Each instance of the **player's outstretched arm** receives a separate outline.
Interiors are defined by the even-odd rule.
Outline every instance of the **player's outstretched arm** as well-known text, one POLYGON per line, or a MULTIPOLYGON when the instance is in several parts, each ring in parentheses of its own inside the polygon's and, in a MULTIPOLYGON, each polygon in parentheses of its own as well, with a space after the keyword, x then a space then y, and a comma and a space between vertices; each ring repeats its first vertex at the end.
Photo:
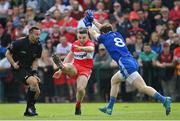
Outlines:
POLYGON ((94 19, 93 23, 99 30, 102 26, 102 24, 100 24, 97 20, 94 19))
POLYGON ((91 36, 95 38, 97 41, 98 39, 98 38, 100 35, 96 30, 92 29, 91 25, 90 27, 89 25, 88 30, 91 36))

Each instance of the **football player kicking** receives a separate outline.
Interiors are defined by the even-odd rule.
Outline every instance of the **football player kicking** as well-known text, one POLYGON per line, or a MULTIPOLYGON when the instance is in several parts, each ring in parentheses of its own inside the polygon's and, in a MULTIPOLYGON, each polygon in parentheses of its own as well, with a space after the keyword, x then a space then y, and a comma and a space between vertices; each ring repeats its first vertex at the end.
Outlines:
POLYGON ((77 83, 76 103, 75 111, 75 115, 81 115, 81 102, 82 102, 85 95, 85 89, 86 87, 92 71, 93 65, 94 44, 89 38, 87 29, 80 28, 78 31, 77 38, 78 36, 78 40, 73 43, 71 50, 62 63, 56 55, 53 55, 53 60, 59 69, 59 70, 55 72, 53 76, 54 78, 58 78, 60 77, 62 72, 76 79, 77 83), (73 60, 73 64, 72 62, 73 60))

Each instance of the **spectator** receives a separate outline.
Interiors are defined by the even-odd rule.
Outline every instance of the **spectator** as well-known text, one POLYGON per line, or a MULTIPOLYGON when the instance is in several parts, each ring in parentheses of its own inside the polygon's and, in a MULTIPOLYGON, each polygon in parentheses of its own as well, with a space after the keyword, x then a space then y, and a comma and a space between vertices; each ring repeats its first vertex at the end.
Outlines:
POLYGON ((83 10, 79 9, 81 8, 79 2, 77 0, 73 0, 72 4, 72 8, 71 17, 75 18, 76 20, 80 20, 82 18, 84 13, 83 14, 83 10))
MULTIPOLYGON (((137 11, 139 18, 139 27, 145 30, 146 32, 151 33, 152 31, 151 27, 152 29, 150 22, 146 16, 145 18, 145 14, 143 10, 138 10, 140 11, 137 11)), ((146 41, 146 43, 149 38, 149 36, 145 38, 148 39, 146 41)), ((147 33, 146 35, 148 35, 147 33)))
POLYGON ((53 18, 57 21, 55 22, 59 22, 62 18, 62 14, 57 8, 53 13, 53 18))
POLYGON ((19 7, 18 6, 14 6, 12 10, 12 16, 11 16, 13 24, 13 28, 14 26, 15 28, 19 26, 20 24, 20 22, 19 13, 20 15, 19 11, 19 7))
POLYGON ((154 51, 158 54, 160 54, 162 51, 162 44, 160 40, 159 36, 157 32, 153 32, 151 35, 150 41, 150 45, 153 51, 154 51))
POLYGON ((160 40, 163 41, 166 39, 167 39, 166 30, 167 26, 166 28, 166 24, 161 21, 157 21, 155 28, 155 32, 156 31, 158 35, 160 40))
POLYGON ((98 54, 95 55, 94 60, 94 65, 100 67, 110 66, 110 64, 112 60, 112 59, 108 53, 107 52, 103 44, 100 44, 98 48, 98 54))
POLYGON ((169 43, 165 42, 163 45, 163 49, 162 54, 161 52, 157 60, 157 63, 156 63, 159 68, 159 79, 160 79, 163 91, 164 96, 165 95, 168 95, 172 97, 173 101, 175 99, 174 95, 175 91, 175 86, 174 71, 173 57, 173 53, 170 52, 170 47, 169 43))
POLYGON ((40 11, 40 5, 39 0, 27 0, 26 7, 27 5, 27 9, 29 7, 33 8, 33 10, 37 13, 41 12, 40 11))
POLYGON ((153 30, 155 28, 156 24, 156 20, 161 18, 160 12, 162 5, 162 0, 153 0, 153 1, 149 10, 149 17, 153 30))
POLYGON ((30 26, 35 26, 37 19, 36 14, 33 8, 31 7, 27 7, 26 12, 26 19, 28 23, 29 26, 32 27, 30 26))
POLYGON ((55 0, 55 2, 54 6, 53 6, 46 12, 52 13, 56 10, 58 10, 62 13, 64 13, 64 9, 67 7, 69 8, 67 9, 71 9, 71 6, 66 6, 63 4, 62 0, 55 0))
POLYGON ((117 2, 116 1, 113 5, 113 14, 110 15, 110 19, 112 17, 116 18, 115 19, 118 23, 120 26, 123 22, 123 18, 122 11, 121 8, 122 10, 121 5, 121 4, 117 2))
POLYGON ((170 19, 174 21, 175 21, 176 24, 178 24, 180 19, 180 1, 178 0, 174 0, 174 7, 175 8, 171 9, 170 14, 170 19))
POLYGON ((42 51, 42 55, 41 57, 38 61, 38 67, 39 75, 41 75, 41 77, 39 77, 43 80, 42 85, 43 90, 42 93, 43 93, 45 98, 45 102, 55 102, 54 97, 54 86, 52 76, 54 72, 53 63, 48 52, 49 51, 45 49, 42 51))
POLYGON ((103 2, 98 2, 96 6, 96 10, 97 9, 94 13, 94 18, 98 20, 98 22, 102 23, 106 20, 108 19, 109 15, 105 10, 105 7, 103 2))
POLYGON ((91 9, 91 10, 95 10, 96 8, 95 7, 97 3, 97 1, 95 0, 91 1, 93 0, 80 0, 82 6, 84 10, 91 9))
POLYGON ((136 37, 136 41, 134 45, 135 47, 135 53, 134 51, 133 55, 137 60, 139 57, 139 56, 143 49, 143 43, 144 37, 141 33, 137 33, 136 37))
POLYGON ((140 28, 139 21, 139 17, 137 13, 136 12, 132 13, 134 12, 131 12, 131 16, 130 14, 129 18, 131 22, 132 28, 128 30, 129 34, 129 37, 131 41, 131 43, 134 43, 136 39, 135 37, 137 33, 142 33, 140 34, 146 35, 146 33, 143 28, 140 28))
POLYGON ((132 12, 131 10, 130 15, 133 11, 134 14, 134 11, 137 15, 137 11, 139 11, 141 7, 140 5, 140 1, 138 0, 134 0, 132 6, 132 12))
POLYGON ((152 85, 153 67, 155 64, 156 58, 157 60, 157 53, 152 50, 151 51, 151 46, 149 44, 145 43, 144 45, 143 52, 140 53, 138 61, 140 66, 142 69, 142 75, 148 85, 152 85))
POLYGON ((45 31, 50 31, 50 30, 56 22, 56 19, 55 21, 52 17, 51 19, 50 13, 46 13, 45 15, 45 19, 44 19, 41 21, 43 29, 47 30, 45 31))
POLYGON ((55 51, 55 47, 53 45, 51 38, 48 38, 46 42, 45 43, 45 47, 44 48, 48 50, 49 55, 52 55, 55 51))
POLYGON ((143 9, 145 19, 148 19, 149 15, 149 7, 150 3, 149 0, 142 0, 142 11, 143 9))
POLYGON ((65 35, 68 41, 72 43, 75 41, 75 37, 77 25, 78 25, 78 21, 72 17, 70 17, 71 13, 71 10, 67 8, 64 10, 64 17, 63 19, 59 21, 58 26, 59 24, 61 34, 65 35))
POLYGON ((12 40, 11 39, 11 35, 7 33, 1 23, 0 24, 0 45, 3 47, 8 47, 10 44, 12 40))
POLYGON ((130 21, 129 20, 129 11, 127 8, 123 13, 123 18, 122 16, 123 22, 122 23, 118 23, 117 31, 121 33, 122 33, 122 34, 125 38, 128 37, 129 33, 128 31, 132 26, 130 21))
POLYGON ((59 41, 60 39, 59 43, 56 48, 56 55, 57 53, 62 61, 63 61, 67 54, 70 52, 72 44, 68 42, 65 36, 61 36, 61 38, 59 35, 59 41))
MULTIPOLYGON (((69 52, 70 52, 72 45, 70 42, 68 42, 65 36, 61 36, 60 38, 59 36, 59 43, 56 48, 56 55, 57 53, 62 61, 63 61, 69 52)), ((75 84, 76 80, 71 78, 64 74, 60 77, 59 81, 62 81, 66 83, 66 87, 68 84, 69 99, 72 100, 76 98, 74 96, 75 92, 75 86, 76 88, 75 84)), ((58 87, 61 85, 57 86, 56 88, 60 88, 62 87, 58 87)), ((59 80, 54 79, 57 81, 59 80)), ((61 89, 56 89, 59 90, 61 89)), ((57 82, 56 83, 57 85, 57 82)))
POLYGON ((6 30, 9 35, 11 35, 11 39, 15 40, 13 39, 17 38, 15 36, 16 32, 15 34, 16 30, 13 26, 13 25, 12 21, 8 21, 6 26, 6 30))
POLYGON ((0 3, 0 16, 2 17, 6 17, 8 14, 8 9, 10 8, 10 4, 8 0, 1 0, 0 3))
POLYGON ((169 44, 170 45, 174 43, 173 38, 174 40, 175 34, 173 30, 169 30, 167 33, 168 35, 168 39, 166 40, 169 44))
POLYGON ((108 71, 109 73, 105 76, 106 75, 102 76, 102 74, 100 74, 103 69, 103 73, 107 67, 109 70, 110 66, 110 65, 112 61, 112 59, 106 50, 103 44, 100 44, 98 48, 98 53, 95 55, 94 60, 94 67, 95 71, 94 69, 95 73, 100 77, 96 79, 98 80, 97 81, 99 82, 100 89, 99 89, 101 97, 106 101, 108 101, 109 97, 110 88, 110 81, 109 81, 111 78, 110 71, 108 71), (106 83, 106 85, 103 84, 106 83), (107 84, 108 82, 109 84, 107 84))
POLYGON ((166 7, 162 7, 160 11, 162 16, 161 21, 166 24, 168 22, 169 18, 169 9, 166 7))
POLYGON ((176 29, 176 25, 174 21, 170 20, 169 20, 167 24, 167 29, 169 30, 173 30, 175 33, 176 29))
POLYGON ((72 8, 72 10, 74 6, 78 11, 84 12, 82 11, 84 11, 82 5, 81 5, 79 0, 69 0, 70 4, 70 5, 72 8))
POLYGON ((168 35, 169 37, 167 41, 170 45, 170 50, 173 51, 174 51, 175 48, 179 46, 179 38, 178 34, 174 33, 171 29, 168 33, 168 35))
POLYGON ((173 59, 175 63, 176 69, 175 67, 176 71, 176 83, 177 87, 176 85, 177 92, 178 96, 177 94, 178 98, 177 96, 177 101, 180 101, 180 80, 179 82, 180 78, 180 47, 177 47, 174 51, 174 58, 173 59))
POLYGON ((61 35, 60 30, 58 24, 54 24, 52 30, 52 32, 50 34, 51 42, 52 40, 53 47, 56 47, 59 42, 59 39, 61 35))

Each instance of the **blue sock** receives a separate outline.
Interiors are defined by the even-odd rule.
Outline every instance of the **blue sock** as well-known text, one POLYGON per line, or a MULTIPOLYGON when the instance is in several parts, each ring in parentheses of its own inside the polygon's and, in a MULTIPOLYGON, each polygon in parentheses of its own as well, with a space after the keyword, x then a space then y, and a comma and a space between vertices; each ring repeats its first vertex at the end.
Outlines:
POLYGON ((166 97, 161 95, 160 93, 156 92, 153 97, 155 97, 153 98, 161 102, 162 103, 164 103, 166 99, 166 97))
POLYGON ((112 109, 116 100, 116 97, 111 96, 109 102, 108 106, 107 107, 107 108, 111 108, 112 109))

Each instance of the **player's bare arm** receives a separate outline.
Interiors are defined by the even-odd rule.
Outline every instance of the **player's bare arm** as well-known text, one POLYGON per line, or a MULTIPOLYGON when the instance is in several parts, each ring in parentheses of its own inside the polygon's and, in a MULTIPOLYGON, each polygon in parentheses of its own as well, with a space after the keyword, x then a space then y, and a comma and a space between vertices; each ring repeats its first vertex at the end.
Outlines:
POLYGON ((100 35, 98 32, 93 29, 91 28, 93 27, 88 27, 88 30, 91 36, 93 36, 97 41, 97 39, 100 35))
POLYGON ((74 47, 79 50, 82 50, 86 52, 93 52, 94 51, 94 47, 92 46, 81 46, 75 45, 74 47))
POLYGON ((97 20, 94 19, 93 23, 99 30, 102 26, 102 24, 100 24, 97 20))

